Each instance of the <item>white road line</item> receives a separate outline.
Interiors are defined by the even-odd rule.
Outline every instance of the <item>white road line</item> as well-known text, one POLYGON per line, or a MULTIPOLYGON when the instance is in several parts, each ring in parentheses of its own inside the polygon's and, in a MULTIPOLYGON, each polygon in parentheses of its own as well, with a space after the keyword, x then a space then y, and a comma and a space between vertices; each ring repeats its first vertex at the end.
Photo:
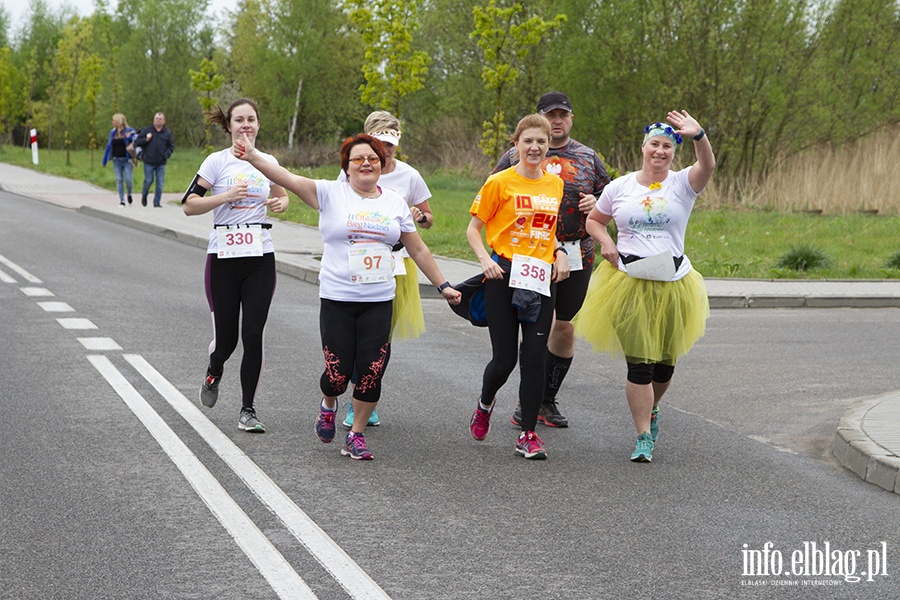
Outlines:
POLYGON ((8 267, 12 270, 18 273, 28 282, 38 284, 43 282, 36 277, 32 275, 27 271, 21 267, 10 261, 6 258, 0 254, 0 262, 8 267))
POLYGON ((200 461, 105 356, 89 355, 88 359, 109 383, 179 469, 210 510, 214 514, 269 583, 281 599, 313 599, 317 597, 281 554, 227 493, 215 478, 200 461))
POLYGON ((98 351, 107 350, 122 350, 121 346, 111 338, 107 337, 78 337, 77 340, 83 345, 85 349, 98 351))
POLYGON ((5 272, 1 270, 0 271, 0 281, 4 282, 5 283, 17 283, 17 281, 12 277, 5 272))
POLYGON ((58 318, 57 321, 63 328, 71 330, 80 330, 97 329, 98 327, 88 319, 84 318, 58 318))
POLYGON ((20 289, 26 296, 33 297, 51 297, 55 295, 48 290, 44 288, 34 287, 21 287, 20 289))
POLYGON ((197 432, 276 516, 280 519, 296 538, 354 599, 391 600, 385 591, 338 545, 237 446, 223 433, 191 402, 140 355, 125 354, 125 358, 197 432))
POLYGON ((64 302, 38 302, 37 304, 44 310, 47 312, 73 312, 76 310, 64 302))

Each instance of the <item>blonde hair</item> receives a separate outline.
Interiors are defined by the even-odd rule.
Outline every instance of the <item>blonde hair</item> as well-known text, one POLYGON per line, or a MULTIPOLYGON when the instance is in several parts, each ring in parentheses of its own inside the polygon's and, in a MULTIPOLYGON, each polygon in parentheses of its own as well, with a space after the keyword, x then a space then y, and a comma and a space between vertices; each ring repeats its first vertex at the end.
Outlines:
POLYGON ((549 120, 543 115, 536 113, 524 116, 518 123, 515 132, 511 135, 510 140, 514 143, 518 141, 523 131, 530 128, 535 128, 543 130, 549 138, 551 134, 551 126, 549 120))
POLYGON ((364 124, 364 132, 370 135, 374 135, 384 131, 395 130, 399 132, 401 128, 400 120, 387 111, 373 111, 367 118, 364 124))
POLYGON ((115 113, 112 117, 112 121, 116 129, 124 128, 128 126, 126 118, 124 114, 120 113, 115 113))

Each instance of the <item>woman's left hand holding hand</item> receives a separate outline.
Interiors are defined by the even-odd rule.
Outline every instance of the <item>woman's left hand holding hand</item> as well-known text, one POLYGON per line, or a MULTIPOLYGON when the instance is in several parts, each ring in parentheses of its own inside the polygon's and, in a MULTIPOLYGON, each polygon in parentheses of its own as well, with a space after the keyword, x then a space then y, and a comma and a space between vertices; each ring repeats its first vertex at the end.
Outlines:
POLYGON ((441 290, 441 295, 447 300, 449 304, 454 305, 460 304, 462 296, 462 293, 451 287, 448 287, 441 290))
POLYGON ((675 132, 680 135, 692 138, 699 134, 702 129, 698 122, 694 118, 690 116, 686 110, 679 111, 670 111, 667 115, 667 120, 672 126, 676 128, 675 132))

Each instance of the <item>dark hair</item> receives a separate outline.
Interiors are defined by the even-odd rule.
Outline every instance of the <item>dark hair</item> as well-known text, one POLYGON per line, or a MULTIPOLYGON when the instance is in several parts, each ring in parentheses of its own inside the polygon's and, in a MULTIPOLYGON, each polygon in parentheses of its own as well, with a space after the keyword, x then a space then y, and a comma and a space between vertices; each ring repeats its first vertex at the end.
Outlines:
POLYGON ((225 112, 218 103, 213 109, 203 113, 209 123, 220 125, 226 133, 230 133, 229 125, 232 113, 236 107, 246 104, 251 106, 256 114, 257 120, 259 120, 259 111, 257 103, 251 99, 247 98, 238 98, 229 105, 225 112))
POLYGON ((341 167, 345 174, 349 176, 348 168, 350 160, 350 152, 353 147, 363 144, 368 144, 379 158, 381 167, 384 168, 386 157, 386 151, 381 141, 365 133, 357 133, 345 139, 342 144, 340 152, 341 162, 341 167))

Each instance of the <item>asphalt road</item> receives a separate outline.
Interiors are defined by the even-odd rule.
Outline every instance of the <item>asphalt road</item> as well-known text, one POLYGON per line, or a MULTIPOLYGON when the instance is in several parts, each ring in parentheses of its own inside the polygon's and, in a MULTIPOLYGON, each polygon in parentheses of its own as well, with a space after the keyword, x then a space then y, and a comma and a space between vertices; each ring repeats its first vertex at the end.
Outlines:
POLYGON ((900 534, 896 527, 897 498, 840 468, 828 453, 837 418, 858 399, 900 388, 897 364, 900 309, 716 310, 705 337, 680 364, 664 406, 659 445, 650 466, 628 462, 634 436, 624 396, 624 367, 580 346, 560 404, 574 425, 566 430, 539 429, 551 457, 545 462, 524 461, 512 453, 516 432, 506 419, 515 402, 516 376, 504 387, 488 440, 473 441, 466 428, 489 352, 487 331, 467 325, 438 300, 425 301, 427 332, 420 340, 396 342, 379 411, 384 424, 366 435, 376 461, 361 464, 339 456, 338 444, 324 445, 312 433, 321 367, 317 287, 280 276, 266 334, 266 364, 257 409, 269 432, 255 436, 238 431, 240 350, 227 364, 217 407, 200 411, 196 398, 212 330, 203 290, 203 250, 46 204, 0 193, 0 393, 0 598, 148 598, 497 598, 894 598, 900 534), (810 558, 828 542, 830 568, 841 576, 816 575, 810 558), (784 569, 808 567, 808 574, 767 574, 747 564, 750 557, 784 569), (57 319, 88 319, 97 329, 67 329, 57 319), (109 339, 118 349, 89 349, 79 338, 109 339), (71 312, 46 311, 43 302, 66 303, 71 312))

